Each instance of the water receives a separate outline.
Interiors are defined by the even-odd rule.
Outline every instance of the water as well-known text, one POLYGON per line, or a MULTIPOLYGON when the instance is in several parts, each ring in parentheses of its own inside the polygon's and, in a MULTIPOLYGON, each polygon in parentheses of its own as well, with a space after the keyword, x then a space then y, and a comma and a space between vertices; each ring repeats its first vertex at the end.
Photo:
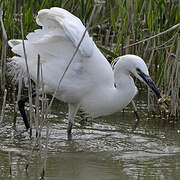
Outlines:
POLYGON ((21 132, 24 127, 22 119, 18 116, 17 127, 17 132, 13 129, 11 123, 12 119, 11 106, 7 106, 6 116, 0 127, 0 180, 34 180, 39 179, 42 173, 43 165, 46 165, 45 179, 50 180, 120 180, 133 179, 154 180, 158 179, 178 180, 180 176, 180 123, 172 124, 168 123, 167 120, 156 117, 150 119, 147 115, 146 105, 143 100, 136 100, 141 118, 141 120, 136 128, 135 118, 130 105, 124 112, 117 113, 111 116, 91 120, 86 126, 81 127, 79 123, 81 117, 77 116, 75 126, 73 129, 72 139, 68 140, 66 132, 67 122, 67 106, 56 101, 53 107, 49 125, 50 135, 48 143, 47 159, 45 154, 46 136, 46 128, 43 129, 41 141, 42 147, 40 152, 36 147, 32 154, 32 148, 34 144, 35 131, 33 128, 33 137, 31 140, 27 132, 21 132), (29 164, 27 172, 25 169, 26 164, 29 164))

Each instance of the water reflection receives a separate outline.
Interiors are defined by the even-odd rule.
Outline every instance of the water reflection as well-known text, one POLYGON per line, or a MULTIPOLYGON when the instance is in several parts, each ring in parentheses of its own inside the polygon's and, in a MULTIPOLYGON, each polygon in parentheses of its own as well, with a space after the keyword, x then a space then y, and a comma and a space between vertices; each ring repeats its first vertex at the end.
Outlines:
MULTIPOLYGON (((145 106, 142 100, 140 103, 142 108, 140 111, 141 120, 135 130, 135 118, 133 113, 129 107, 123 113, 119 113, 103 118, 99 118, 90 122, 87 126, 81 127, 78 122, 81 118, 77 117, 75 126, 73 130, 72 140, 68 140, 66 131, 67 123, 66 105, 57 103, 52 110, 52 115, 50 123, 50 136, 48 146, 48 154, 46 164, 45 159, 44 148, 46 140, 46 128, 42 133, 42 151, 35 150, 33 153, 31 153, 32 147, 34 143, 34 138, 30 139, 28 133, 20 133, 12 129, 11 123, 11 114, 7 111, 5 120, 1 123, 0 130, 0 179, 7 179, 30 180, 39 179, 44 165, 46 166, 45 178, 52 180, 66 179, 81 180, 98 179, 96 180, 143 179, 179 179, 180 175, 180 133, 179 135, 180 124, 178 123, 173 127, 165 121, 157 118, 151 119, 147 119, 144 108, 145 106), (29 160, 29 164, 28 171, 25 171, 25 167, 29 160), (28 159, 32 154, 32 159, 28 159)), ((22 130, 24 126, 21 118, 18 118, 17 126, 18 130, 22 130)), ((34 135, 35 137, 35 130, 33 130, 34 135)))

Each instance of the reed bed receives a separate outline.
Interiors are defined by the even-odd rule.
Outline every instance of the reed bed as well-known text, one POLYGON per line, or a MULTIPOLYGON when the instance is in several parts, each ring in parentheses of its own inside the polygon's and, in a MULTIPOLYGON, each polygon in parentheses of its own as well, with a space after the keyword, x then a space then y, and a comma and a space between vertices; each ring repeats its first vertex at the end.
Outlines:
MULTIPOLYGON (((6 83, 9 79, 7 71, 7 57, 12 55, 7 46, 7 39, 18 38, 23 39, 26 34, 34 30, 37 26, 35 22, 35 17, 39 9, 48 8, 53 6, 62 7, 68 10, 80 18, 87 27, 94 6, 98 6, 94 12, 90 28, 88 29, 98 46, 111 62, 114 58, 121 55, 129 53, 136 54, 142 57, 148 65, 151 75, 157 84, 158 87, 163 90, 164 98, 166 98, 169 102, 170 107, 168 112, 162 107, 160 111, 166 111, 165 114, 172 118, 177 119, 179 116, 179 99, 180 79, 179 75, 180 71, 179 64, 179 56, 180 52, 179 43, 180 16, 178 12, 180 3, 179 1, 162 0, 158 1, 146 0, 145 1, 139 0, 134 1, 132 0, 106 0, 102 1, 94 0, 80 0, 76 1, 58 0, 54 1, 42 0, 23 1, 11 0, 1 0, 1 12, 0 16, 2 37, 0 42, 1 48, 0 75, 1 79, 0 83, 1 87, 1 95, 5 94, 5 89, 12 89, 12 85, 6 83)), ((149 91, 148 101, 150 112, 154 109, 156 102, 149 91)), ((32 91, 30 77, 29 78, 29 97, 32 97, 32 91)), ((32 112, 32 105, 29 106, 32 112)), ((32 104, 32 100, 30 100, 30 104, 32 104)))
MULTIPOLYGON (((180 5, 179 0, 161 0, 157 1, 149 0, 76 0, 58 0, 54 1, 46 0, 20 0, 1 0, 0 18, 1 26, 1 36, 0 43, 1 49, 0 72, 0 98, 2 102, 0 122, 2 121, 5 115, 5 111, 6 103, 10 102, 15 104, 14 113, 14 125, 16 124, 17 100, 20 99, 22 92, 29 96, 30 124, 33 125, 36 132, 34 143, 26 165, 26 171, 28 168, 34 151, 37 149, 43 154, 42 161, 42 168, 41 179, 44 179, 46 170, 46 164, 48 149, 48 144, 50 133, 48 122, 48 116, 55 94, 49 103, 46 95, 44 91, 43 80, 43 70, 40 63, 41 56, 37 56, 37 81, 35 85, 31 82, 30 75, 28 78, 28 88, 23 92, 23 83, 22 79, 16 84, 6 82, 11 82, 12 77, 9 76, 7 63, 9 61, 7 57, 11 57, 12 55, 7 46, 7 40, 15 38, 24 39, 27 33, 32 31, 37 28, 35 21, 35 16, 40 9, 54 7, 52 6, 62 7, 68 10, 80 18, 86 26, 93 37, 95 42, 111 63, 117 56, 129 53, 136 54, 142 57, 148 65, 150 73, 159 88, 162 89, 164 98, 168 101, 169 106, 168 110, 161 106, 157 105, 157 99, 154 98, 148 90, 148 109, 162 115, 167 119, 171 121, 179 120, 180 114, 180 38, 179 34, 180 26, 180 15, 178 12, 180 5), (46 138, 45 142, 41 141, 42 128, 46 128, 46 138), (32 96, 34 90, 37 95, 34 104, 32 96), (156 107, 160 107, 158 111, 156 107), (45 144, 44 149, 42 144, 45 144)), ((32 135, 32 126, 30 129, 30 138, 32 135)), ((24 47, 24 53, 26 58, 26 51, 24 47)), ((27 73, 28 71, 28 66, 26 62, 27 73)))
MULTIPOLYGON (((79 17, 86 26, 90 20, 90 16, 94 6, 98 6, 94 12, 90 28, 88 29, 99 47, 110 61, 117 56, 129 53, 136 54, 142 57, 148 65, 151 75, 157 84, 163 91, 164 96, 169 102, 170 107, 169 110, 168 115, 175 118, 179 117, 179 107, 180 71, 180 39, 179 35, 180 23, 180 16, 178 12, 180 5, 179 1, 162 0, 158 1, 146 0, 145 1, 139 0, 134 1, 132 0, 106 0, 102 1, 82 0, 75 1, 59 0, 54 1, 42 0, 23 1, 11 0, 1 0, 0 20, 2 37, 0 42, 1 48, 0 75, 1 79, 0 83, 1 87, 1 95, 6 94, 5 89, 11 89, 12 85, 6 82, 9 80, 7 68, 7 57, 12 55, 7 46, 7 39, 18 38, 24 39, 24 36, 29 32, 33 31, 37 26, 34 18, 39 10, 43 8, 49 8, 53 6, 63 7, 79 17)), ((149 97, 149 107, 152 107, 156 104, 150 94, 149 97)), ((30 77, 29 78, 29 96, 32 96, 32 91, 30 77)), ((38 104, 37 99, 35 104, 38 104)), ((21 90, 19 90, 19 97, 21 90)))

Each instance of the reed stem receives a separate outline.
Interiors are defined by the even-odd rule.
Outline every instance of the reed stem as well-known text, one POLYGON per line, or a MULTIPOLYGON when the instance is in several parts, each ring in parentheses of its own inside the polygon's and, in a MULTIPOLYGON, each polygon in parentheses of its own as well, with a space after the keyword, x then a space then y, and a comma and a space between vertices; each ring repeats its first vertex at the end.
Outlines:
POLYGON ((1 64, 0 68, 1 72, 0 71, 1 75, 0 73, 1 83, 1 90, 3 91, 5 90, 6 82, 6 64, 7 48, 7 35, 4 24, 3 19, 3 4, 2 2, 0 9, 0 20, 2 31, 2 42, 1 57, 1 64))
POLYGON ((5 110, 6 104, 7 90, 6 88, 4 91, 3 103, 1 112, 1 116, 0 123, 3 121, 4 117, 5 110))
MULTIPOLYGON (((30 111, 30 133, 32 130, 31 126, 32 124, 33 111, 32 102, 32 88, 31 79, 29 71, 27 56, 26 51, 24 37, 23 24, 22 15, 23 17, 22 10, 22 6, 21 9, 21 20, 20 18, 21 22, 20 20, 21 24, 21 28, 22 42, 24 54, 24 57, 26 66, 26 70, 28 78, 28 95, 29 99, 30 111)), ((31 132, 30 134, 32 134, 31 132)))

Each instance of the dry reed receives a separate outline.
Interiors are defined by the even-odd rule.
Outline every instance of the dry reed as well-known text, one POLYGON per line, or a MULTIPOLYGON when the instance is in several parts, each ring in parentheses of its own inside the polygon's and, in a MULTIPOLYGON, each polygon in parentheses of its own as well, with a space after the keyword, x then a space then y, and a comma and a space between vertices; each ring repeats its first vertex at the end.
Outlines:
MULTIPOLYGON (((48 145, 50 134, 49 126, 47 117, 61 82, 64 77, 76 54, 87 30, 94 35, 96 42, 104 53, 111 61, 114 57, 128 53, 138 54, 147 60, 148 66, 159 87, 163 88, 165 94, 170 97, 170 108, 168 114, 171 117, 179 117, 180 113, 177 111, 179 104, 179 98, 180 80, 179 76, 180 72, 180 50, 179 29, 180 25, 179 23, 167 26, 166 25, 164 30, 161 26, 157 26, 157 30, 151 23, 153 17, 150 17, 151 9, 150 5, 145 0, 147 12, 143 9, 144 5, 139 5, 138 2, 126 0, 126 3, 119 4, 115 6, 111 1, 104 1, 99 5, 93 1, 86 7, 78 7, 79 4, 74 1, 62 1, 61 6, 72 11, 85 22, 89 22, 85 31, 67 67, 59 81, 57 89, 54 93, 49 105, 44 91, 43 74, 43 69, 40 63, 40 56, 37 57, 37 68, 36 97, 35 103, 36 107, 35 113, 33 112, 32 87, 27 60, 26 49, 24 41, 24 34, 35 27, 33 20, 32 15, 37 13, 37 9, 33 11, 33 7, 38 7, 40 1, 26 1, 24 5, 24 15, 22 9, 18 12, 18 6, 22 4, 15 0, 13 9, 12 18, 10 12, 11 8, 5 8, 7 12, 4 17, 6 23, 3 22, 3 7, 1 4, 0 14, 0 18, 2 30, 1 66, 0 67, 1 89, 4 94, 3 100, 3 104, 1 112, 1 122, 4 115, 7 94, 6 85, 7 80, 6 75, 7 70, 6 66, 7 46, 7 34, 5 28, 8 29, 8 33, 13 37, 22 37, 24 55, 28 77, 28 93, 30 108, 30 115, 31 135, 32 133, 32 120, 35 120, 36 137, 34 142, 26 164, 26 171, 28 168, 33 155, 33 154, 37 147, 39 148, 40 152, 44 152, 44 156, 41 175, 41 178, 44 179, 46 174, 46 165, 48 149, 48 145), (41 133, 44 126, 46 129, 46 135, 45 148, 43 149, 42 144, 41 133), (159 62, 155 61, 160 53, 162 54, 159 62), (81 13, 81 8, 86 10, 85 15, 81 13), (13 28, 9 27, 9 22, 13 22, 13 28), (41 102, 38 100, 41 93, 41 102), (20 27, 16 24, 20 21, 20 27), (89 28, 92 22, 92 29, 89 28), (136 13, 141 9, 140 13, 136 13), (169 36, 168 40, 165 36, 169 36), (118 8, 118 13, 115 12, 118 8), (139 19, 143 22, 142 24, 139 19)), ((150 92, 148 94, 148 106, 150 110, 155 109, 155 102, 150 92)), ((46 0, 39 6, 42 8, 47 8, 55 4, 55 1, 51 3, 46 0)), ((22 88, 22 80, 20 80, 18 86, 18 100, 20 99, 22 88)), ((4 3, 7 7, 7 3, 4 0, 4 3)), ((84 2, 90 2, 89 0, 84 2)), ((135 107, 135 113, 137 110, 135 107)))
MULTIPOLYGON (((178 16, 176 15, 178 4, 175 0, 170 5, 167 0, 158 2, 156 1, 145 1, 141 2, 140 0, 134 1, 129 0, 125 1, 121 0, 109 1, 110 0, 101 1, 79 0, 77 4, 75 1, 68 1, 60 0, 56 2, 51 2, 47 0, 39 1, 32 0, 22 3, 15 0, 10 7, 8 1, 3 1, 3 4, 6 10, 3 17, 2 14, 2 5, 1 8, 1 27, 4 19, 6 28, 11 37, 23 37, 22 33, 16 33, 24 30, 25 34, 35 28, 34 20, 31 15, 36 13, 40 9, 36 7, 44 8, 48 8, 52 6, 60 6, 70 10, 74 14, 81 18, 84 23, 89 22, 92 10, 93 10, 94 6, 99 6, 93 14, 92 27, 88 29, 93 35, 98 46, 105 53, 108 60, 112 60, 112 58, 128 53, 136 54, 143 57, 146 61, 150 70, 150 72, 160 88, 163 89, 165 95, 170 97, 174 90, 171 83, 168 83, 172 81, 167 76, 167 72, 173 80, 176 76, 170 72, 176 72, 178 70, 172 71, 172 68, 176 67, 177 63, 171 64, 171 70, 169 66, 169 54, 176 54, 177 48, 177 36, 174 35, 179 32, 179 25, 178 16), (21 13, 20 8, 23 4, 24 14, 18 15, 21 13), (165 14, 166 11, 169 11, 169 17, 165 14), (13 28, 9 26, 13 21, 13 28), (165 8, 162 12, 160 7, 165 8), (23 21, 20 26, 17 24, 23 21)), ((5 90, 6 66, 6 54, 5 49, 7 40, 5 40, 2 49, 3 52, 1 58, 1 88, 5 90)), ((180 104, 176 105, 179 99, 178 95, 171 97, 172 102, 170 102, 170 114, 179 115, 175 111, 180 104)), ((149 102, 149 107, 155 106, 156 102, 153 98, 149 102)), ((30 98, 30 111, 32 111, 31 100, 31 89, 28 95, 30 98)), ((49 111, 55 95, 54 94, 49 106, 49 111)), ((176 84, 176 91, 180 85, 176 84)), ((29 119, 32 120, 32 112, 29 119)), ((4 40, 6 36, 4 32, 4 40)))
POLYGON ((29 99, 30 115, 30 121, 29 119, 30 123, 30 135, 32 135, 32 130, 31 126, 32 122, 33 114, 32 97, 32 88, 31 79, 29 71, 27 56, 26 51, 24 39, 24 35, 23 24, 22 15, 23 17, 22 10, 22 6, 21 8, 21 16, 20 20, 21 28, 22 41, 24 56, 26 68, 26 70, 28 78, 28 95, 29 99))
POLYGON ((1 82, 0 82, 1 84, 1 88, 0 88, 3 92, 5 90, 6 86, 6 64, 7 48, 7 35, 4 24, 3 19, 3 4, 2 2, 0 9, 0 20, 2 31, 2 41, 1 56, 1 62, 0 71, 1 69, 0 74, 1 82))
POLYGON ((5 110, 6 104, 7 90, 6 88, 4 91, 3 103, 1 113, 0 123, 3 121, 4 117, 5 110))

